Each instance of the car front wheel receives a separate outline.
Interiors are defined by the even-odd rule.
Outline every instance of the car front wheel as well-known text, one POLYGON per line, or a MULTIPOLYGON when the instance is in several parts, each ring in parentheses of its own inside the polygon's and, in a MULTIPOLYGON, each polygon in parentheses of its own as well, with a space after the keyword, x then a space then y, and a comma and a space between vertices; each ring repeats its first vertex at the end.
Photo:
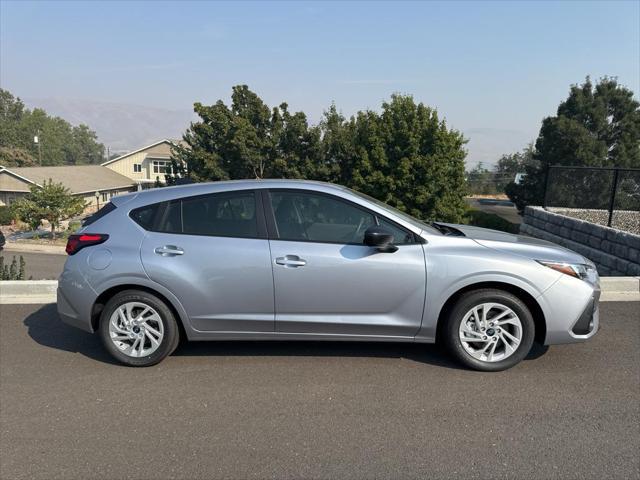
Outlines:
POLYGON ((456 359, 466 366, 481 371, 501 371, 514 366, 526 357, 530 350, 534 339, 535 327, 531 313, 525 304, 517 297, 509 292, 493 289, 483 289, 466 293, 456 303, 448 316, 444 331, 445 341, 450 352, 456 359))
POLYGON ((158 363, 175 350, 179 340, 179 333, 177 324, 172 312, 164 302, 152 294, 143 291, 133 290, 127 290, 117 294, 109 300, 102 311, 99 330, 104 345, 111 355, 119 361, 129 366, 150 366, 158 363))

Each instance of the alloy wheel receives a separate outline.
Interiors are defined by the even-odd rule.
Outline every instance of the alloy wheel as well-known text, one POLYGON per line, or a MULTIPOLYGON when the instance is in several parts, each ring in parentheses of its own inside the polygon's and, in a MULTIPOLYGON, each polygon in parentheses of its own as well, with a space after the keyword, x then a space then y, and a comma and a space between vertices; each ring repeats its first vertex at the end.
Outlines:
POLYGON ((112 314, 109 321, 109 336, 114 345, 125 354, 131 357, 141 357, 150 355, 158 349, 164 337, 164 325, 160 316, 154 308, 142 302, 128 302, 119 306, 112 314))
POLYGON ((505 305, 498 303, 482 303, 471 308, 462 319, 459 329, 459 339, 465 351, 475 359, 486 362, 499 362, 513 355, 522 341, 523 333, 522 323, 514 311, 505 305))

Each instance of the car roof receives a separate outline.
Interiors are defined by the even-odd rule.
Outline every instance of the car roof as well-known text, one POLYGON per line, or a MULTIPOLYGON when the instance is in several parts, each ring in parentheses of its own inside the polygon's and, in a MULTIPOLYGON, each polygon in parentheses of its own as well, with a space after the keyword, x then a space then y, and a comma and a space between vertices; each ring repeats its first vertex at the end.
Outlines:
POLYGON ((247 179, 243 180, 233 180, 197 183, 149 189, 113 197, 112 201, 117 205, 136 199, 136 204, 152 203, 187 196, 193 196, 210 193, 248 189, 279 188, 307 188, 318 191, 349 192, 347 188, 339 185, 318 181, 291 179, 247 179))
POLYGON ((251 189, 306 189, 331 194, 346 199, 392 219, 398 223, 418 234, 425 228, 421 225, 407 220, 358 195, 349 189, 340 185, 324 182, 308 180, 288 179, 259 179, 254 180, 237 180, 197 183, 167 187, 155 188, 118 196, 112 198, 111 202, 118 207, 122 205, 127 210, 160 202, 177 199, 189 196, 195 196, 213 193, 251 189))

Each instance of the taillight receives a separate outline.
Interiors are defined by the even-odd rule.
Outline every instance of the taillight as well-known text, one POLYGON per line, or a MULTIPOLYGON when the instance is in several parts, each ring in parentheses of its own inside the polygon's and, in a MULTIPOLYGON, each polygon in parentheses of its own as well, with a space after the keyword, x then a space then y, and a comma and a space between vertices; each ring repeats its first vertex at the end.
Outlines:
POLYGON ((100 244, 106 241, 110 237, 106 234, 73 234, 68 237, 67 245, 65 250, 68 255, 73 255, 83 248, 89 246, 100 244))

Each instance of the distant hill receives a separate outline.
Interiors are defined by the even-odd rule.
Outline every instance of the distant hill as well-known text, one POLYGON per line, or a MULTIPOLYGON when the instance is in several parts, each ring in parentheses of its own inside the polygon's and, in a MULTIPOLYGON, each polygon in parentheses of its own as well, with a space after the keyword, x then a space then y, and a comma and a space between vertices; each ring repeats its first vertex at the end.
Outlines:
MULTIPOLYGON (((29 108, 44 108, 49 114, 59 116, 73 124, 85 123, 97 133, 100 141, 114 153, 122 153, 136 149, 163 138, 180 138, 191 122, 198 119, 191 109, 175 110, 135 105, 71 99, 49 98, 28 98, 23 100, 29 108)), ((467 164, 471 169, 480 161, 489 169, 496 162, 502 154, 520 151, 534 139, 523 131, 484 128, 469 128, 462 131, 469 140, 467 164)))
POLYGON ((22 99, 29 108, 41 108, 45 110, 51 115, 59 116, 75 125, 82 123, 89 125, 97 134, 99 139, 112 153, 127 152, 149 144, 163 138, 180 138, 196 115, 190 110, 173 110, 135 105, 92 101, 72 99, 48 98, 26 98, 22 99))

